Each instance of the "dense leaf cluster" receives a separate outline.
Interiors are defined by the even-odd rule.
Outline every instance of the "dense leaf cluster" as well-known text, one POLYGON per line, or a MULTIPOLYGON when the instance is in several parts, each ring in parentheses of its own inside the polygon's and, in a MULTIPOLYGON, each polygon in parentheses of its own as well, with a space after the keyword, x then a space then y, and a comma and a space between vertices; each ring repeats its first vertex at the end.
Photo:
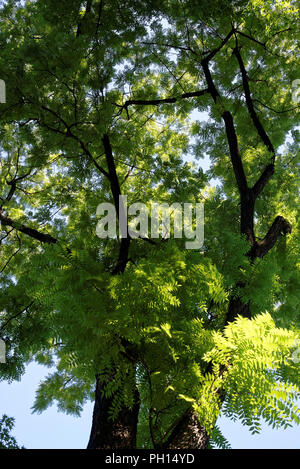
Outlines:
MULTIPOLYGON (((299 362, 292 359, 299 343, 299 183, 298 128, 299 106, 292 99, 291 86, 296 77, 297 51, 296 22, 298 11, 294 1, 190 1, 56 0, 17 2, 8 0, 0 11, 0 76, 7 84, 7 104, 1 104, 0 217, 1 224, 0 335, 7 344, 7 363, 0 366, 0 379, 18 380, 31 360, 53 369, 38 389, 33 409, 40 413, 55 401, 60 410, 79 415, 85 402, 94 397, 95 376, 101 376, 105 396, 111 400, 110 419, 116 419, 120 409, 134 406, 136 385, 141 399, 137 442, 141 448, 163 445, 180 415, 192 408, 211 437, 211 446, 229 447, 215 424, 222 406, 224 414, 249 426, 253 433, 260 430, 261 417, 273 426, 286 426, 299 422, 299 362), (127 196, 128 203, 205 203, 205 243, 200 251, 185 250, 185 239, 160 239, 131 239, 127 247, 118 239, 98 239, 96 232, 98 203, 115 202, 121 193, 127 196), (240 227, 246 192, 255 196, 254 229, 240 227), (228 323, 228 308, 238 300, 251 309, 251 319, 238 314, 228 323), (266 235, 277 215, 287 229, 275 227, 266 235), (206 172, 201 168, 202 158, 209 156, 211 164, 206 172)), ((7 435, 12 421, 2 421, 4 445, 16 444, 7 435)))

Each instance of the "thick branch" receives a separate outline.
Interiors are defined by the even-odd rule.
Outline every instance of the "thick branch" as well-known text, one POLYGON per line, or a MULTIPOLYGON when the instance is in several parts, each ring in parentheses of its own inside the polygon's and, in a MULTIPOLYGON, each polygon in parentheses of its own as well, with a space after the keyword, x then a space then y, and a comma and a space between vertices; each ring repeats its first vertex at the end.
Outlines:
POLYGON ((266 166, 264 170, 252 189, 252 193, 254 197, 254 201, 262 191, 268 181, 272 176, 274 172, 275 150, 270 139, 261 123, 259 118, 255 110, 253 102, 251 95, 249 84, 249 79, 238 47, 235 47, 234 52, 237 58, 241 72, 242 76, 243 87, 245 96, 247 108, 253 123, 258 133, 266 147, 272 154, 272 163, 266 166))
MULTIPOLYGON (((244 194, 248 192, 248 188, 247 181, 242 162, 240 153, 236 134, 233 121, 233 117, 229 111, 224 111, 222 115, 223 120, 225 124, 227 138, 230 151, 231 160, 240 194, 244 194)), ((207 59, 205 59, 201 62, 206 79, 209 91, 215 103, 216 103, 218 98, 220 98, 220 95, 214 84, 209 68, 207 59)))
POLYGON ((272 163, 266 166, 266 167, 257 181, 253 187, 252 190, 254 197, 255 200, 262 191, 266 184, 272 176, 274 173, 274 164, 272 163))
POLYGON ((134 100, 136 99, 128 100, 126 101, 122 107, 122 108, 126 109, 131 105, 152 105, 167 104, 171 104, 176 102, 181 99, 184 99, 194 97, 199 97, 210 91, 207 89, 197 91, 184 93, 183 94, 177 97, 173 97, 161 99, 144 100, 140 99, 134 100))
POLYGON ((235 30, 233 27, 232 29, 223 40, 219 46, 211 51, 203 60, 202 62, 205 61, 208 63, 224 46, 229 40, 235 32, 235 30))
POLYGON ((16 181, 14 180, 10 181, 12 182, 7 182, 7 184, 11 186, 11 187, 8 194, 6 198, 6 201, 10 201, 14 194, 16 189, 16 181))
MULTIPOLYGON (((108 134, 104 134, 102 140, 104 147, 105 154, 108 168, 108 176, 114 201, 114 203, 119 221, 122 225, 125 221, 125 209, 123 205, 120 205, 120 201, 121 191, 119 181, 116 170, 115 163, 110 142, 108 134)), ((117 274, 123 272, 126 266, 128 259, 130 240, 127 223, 126 224, 126 232, 122 234, 120 246, 119 257, 116 265, 112 273, 117 274)))
POLYGON ((14 194, 16 190, 17 186, 17 182, 18 182, 24 179, 32 173, 30 172, 22 176, 13 178, 11 181, 6 181, 8 185, 12 186, 11 187, 9 192, 6 198, 6 201, 10 201, 14 194))
POLYGON ((76 37, 79 37, 83 32, 83 25, 87 17, 87 16, 91 11, 91 9, 93 1, 91 0, 87 0, 86 5, 85 13, 83 17, 79 22, 77 30, 76 37))
POLYGON ((104 148, 106 159, 108 170, 108 178, 110 182, 111 189, 114 201, 115 206, 117 211, 117 215, 119 215, 119 196, 121 195, 121 191, 115 164, 109 137, 107 134, 104 134, 102 140, 104 148))
POLYGON ((232 115, 229 111, 225 111, 222 115, 222 117, 225 123, 226 132, 231 158, 232 164, 236 179, 239 190, 241 194, 247 192, 248 188, 246 176, 244 170, 240 153, 236 134, 232 115))
POLYGON ((277 216, 274 221, 268 232, 263 240, 254 244, 251 249, 249 254, 252 259, 258 258, 262 258, 272 249, 275 244, 277 240, 281 235, 285 235, 291 233, 292 229, 290 224, 285 218, 281 216, 277 216))
POLYGON ((18 231, 23 233, 43 243, 51 244, 55 244, 57 241, 57 239, 52 237, 51 235, 42 233, 35 229, 26 226, 17 222, 6 216, 0 211, 0 219, 1 225, 6 226, 10 226, 18 231))
POLYGON ((237 58, 242 76, 243 87, 247 106, 250 116, 257 131, 263 142, 269 151, 275 156, 275 151, 273 146, 263 126, 260 121, 258 116, 254 108, 253 102, 251 96, 248 78, 247 74, 240 52, 238 47, 235 47, 233 51, 237 58))

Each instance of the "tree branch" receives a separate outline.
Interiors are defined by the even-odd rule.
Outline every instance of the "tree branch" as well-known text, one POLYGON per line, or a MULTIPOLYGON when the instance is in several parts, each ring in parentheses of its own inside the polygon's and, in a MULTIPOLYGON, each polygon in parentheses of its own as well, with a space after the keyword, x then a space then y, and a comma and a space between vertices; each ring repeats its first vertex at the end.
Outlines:
MULTIPOLYGON (((124 213, 124 207, 120 206, 120 201, 121 191, 119 181, 116 170, 115 163, 110 142, 109 136, 105 133, 102 140, 104 147, 105 154, 108 168, 108 176, 116 210, 119 221, 121 224, 125 219, 120 218, 124 213), (119 213, 123 210, 123 214, 119 213)), ((130 241, 130 237, 128 229, 128 225, 126 223, 126 233, 122 233, 119 255, 117 263, 113 270, 113 275, 115 275, 124 272, 128 259, 130 241)))
POLYGON ((82 27, 85 21, 87 16, 91 11, 91 9, 93 1, 91 0, 87 0, 86 5, 85 13, 84 14, 83 18, 79 21, 76 34, 76 37, 80 37, 79 36, 84 33, 83 32, 82 27))
POLYGON ((219 46, 208 53, 208 54, 202 61, 202 62, 204 61, 208 63, 224 46, 229 40, 235 32, 235 28, 232 28, 232 29, 223 40, 219 46))
POLYGON ((258 99, 256 98, 251 101, 259 103, 262 106, 271 111, 277 114, 280 114, 290 112, 299 108, 300 106, 294 106, 294 107, 282 110, 277 110, 272 107, 265 104, 261 101, 258 99))
POLYGON ((246 176, 244 170, 240 153, 236 134, 232 115, 229 111, 225 111, 222 115, 222 117, 225 123, 226 133, 229 146, 232 164, 234 171, 238 187, 241 194, 247 193, 248 188, 246 176))
POLYGON ((235 47, 233 51, 238 61, 240 69, 242 75, 242 79, 245 97, 247 106, 250 116, 257 131, 263 142, 269 151, 273 154, 273 158, 275 158, 275 151, 273 146, 264 128, 261 123, 257 114, 254 108, 253 102, 251 96, 248 78, 246 70, 239 50, 239 47, 235 47))
POLYGON ((146 45, 154 45, 160 47, 164 47, 176 49, 184 51, 191 52, 195 55, 197 55, 197 54, 192 48, 188 47, 179 46, 166 43, 163 44, 155 42, 146 42, 142 41, 141 44, 146 45))
MULTIPOLYGON (((240 194, 244 194, 248 192, 248 188, 246 176, 244 170, 240 153, 236 134, 232 114, 228 111, 224 111, 222 115, 223 120, 225 124, 226 133, 230 152, 231 160, 236 180, 240 194)), ((214 84, 209 68, 207 58, 201 62, 206 79, 209 91, 215 103, 217 103, 217 99, 220 98, 220 95, 214 84)))
MULTIPOLYGON (((17 255, 21 248, 19 244, 19 246, 18 249, 10 256, 1 270, 0 273, 4 273, 3 272, 5 269, 9 264, 12 259, 17 255)), ((20 242, 19 243, 20 245, 20 242)))
POLYGON ((10 226, 18 231, 23 233, 30 237, 34 238, 43 243, 51 244, 55 244, 57 241, 57 239, 48 234, 46 234, 42 233, 35 229, 31 228, 19 223, 4 215, 2 211, 0 211, 0 219, 1 225, 6 226, 10 226))
POLYGON ((13 180, 9 182, 6 183, 11 186, 11 187, 7 196, 5 200, 8 201, 10 201, 14 194, 16 189, 16 182, 17 181, 13 180))
MULTIPOLYGON (((256 43, 265 49, 268 53, 272 53, 267 47, 266 45, 268 41, 268 40, 264 42, 264 43, 254 38, 254 37, 243 32, 238 30, 236 30, 236 33, 256 43)), ((272 38, 284 32, 286 32, 292 30, 290 27, 283 30, 279 31, 275 33, 271 36, 272 38)))
POLYGON ((111 189, 114 201, 115 206, 117 211, 117 216, 119 213, 119 196, 121 195, 121 191, 119 181, 116 170, 116 168, 109 137, 107 134, 104 134, 102 140, 104 148, 105 154, 108 170, 108 178, 110 182, 111 189))
POLYGON ((1 326, 0 331, 1 333, 9 323, 11 321, 19 316, 21 316, 29 307, 33 305, 34 301, 30 301, 32 302, 24 308, 24 309, 12 316, 1 326))
POLYGON ((24 179, 31 174, 31 170, 30 172, 24 175, 16 178, 15 176, 11 181, 6 181, 7 184, 11 186, 10 190, 5 200, 8 201, 10 201, 14 194, 17 188, 17 182, 18 182, 24 179))
POLYGON ((238 30, 235 32, 246 38, 256 43, 261 46, 265 49, 267 50, 266 45, 266 43, 262 43, 262 42, 243 32, 238 30))
POLYGON ((76 135, 71 131, 71 127, 75 124, 69 126, 65 120, 55 111, 51 109, 44 105, 42 105, 41 108, 46 111, 50 113, 54 116, 65 126, 66 132, 61 131, 60 129, 56 129, 51 127, 47 124, 45 122, 41 122, 37 119, 40 125, 44 126, 49 129, 66 137, 72 138, 79 143, 83 151, 88 157, 94 165, 104 176, 108 177, 108 173, 102 168, 94 158, 82 140, 76 135))
POLYGON ((256 199, 262 191, 266 184, 272 176, 274 173, 274 164, 272 163, 266 166, 266 167, 257 181, 254 185, 252 189, 253 195, 254 195, 254 199, 256 199))
POLYGON ((174 103, 179 100, 188 98, 201 96, 210 91, 207 89, 197 91, 184 93, 183 94, 177 97, 173 97, 161 99, 144 100, 140 99, 134 100, 136 99, 128 100, 123 104, 125 105, 117 105, 123 109, 127 109, 129 105, 151 105, 155 106, 161 104, 169 104, 174 103))
POLYGON ((251 259, 259 258, 263 258, 273 247, 280 236, 288 234, 292 232, 292 228, 289 222, 285 218, 281 216, 277 216, 269 230, 263 240, 254 244, 251 249, 249 255, 251 259))

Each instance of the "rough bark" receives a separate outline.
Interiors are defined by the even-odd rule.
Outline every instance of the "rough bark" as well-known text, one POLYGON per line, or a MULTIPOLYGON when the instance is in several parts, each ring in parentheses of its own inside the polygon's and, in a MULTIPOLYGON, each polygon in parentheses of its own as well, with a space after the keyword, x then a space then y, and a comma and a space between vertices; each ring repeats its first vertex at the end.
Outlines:
POLYGON ((207 449, 209 442, 209 436, 205 428, 199 424, 199 421, 194 411, 191 409, 185 413, 178 423, 170 436, 163 446, 163 450, 172 449, 207 449))
POLYGON ((112 399, 108 398, 103 395, 103 385, 98 377, 96 381, 95 401, 92 427, 89 441, 87 449, 134 449, 136 446, 136 440, 139 406, 139 398, 137 390, 136 395, 135 403, 132 409, 126 408, 122 408, 115 420, 109 419, 109 413, 112 403, 112 399))
POLYGON ((285 235, 291 233, 292 229, 290 224, 285 218, 281 216, 277 216, 274 221, 266 235, 262 241, 256 242, 252 245, 249 255, 250 255, 251 259, 260 258, 264 257, 268 252, 275 244, 277 240, 281 235, 285 235))

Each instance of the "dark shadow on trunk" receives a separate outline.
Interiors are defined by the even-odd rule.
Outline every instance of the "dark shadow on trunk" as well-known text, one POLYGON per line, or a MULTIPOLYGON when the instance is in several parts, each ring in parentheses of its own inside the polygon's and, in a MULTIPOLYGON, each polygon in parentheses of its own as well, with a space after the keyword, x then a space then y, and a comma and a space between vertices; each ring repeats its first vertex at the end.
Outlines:
POLYGON ((209 442, 209 437, 204 427, 200 425, 199 421, 194 411, 191 409, 185 413, 176 426, 167 440, 163 445, 162 450, 174 449, 207 449, 209 442))
POLYGON ((93 414, 93 420, 90 438, 87 449, 132 449, 136 448, 136 441, 139 406, 139 394, 137 389, 135 395, 135 403, 132 409, 123 407, 114 421, 109 417, 109 413, 112 403, 112 398, 108 398, 103 395, 103 387, 99 379, 97 377, 95 396, 95 402, 93 414))

